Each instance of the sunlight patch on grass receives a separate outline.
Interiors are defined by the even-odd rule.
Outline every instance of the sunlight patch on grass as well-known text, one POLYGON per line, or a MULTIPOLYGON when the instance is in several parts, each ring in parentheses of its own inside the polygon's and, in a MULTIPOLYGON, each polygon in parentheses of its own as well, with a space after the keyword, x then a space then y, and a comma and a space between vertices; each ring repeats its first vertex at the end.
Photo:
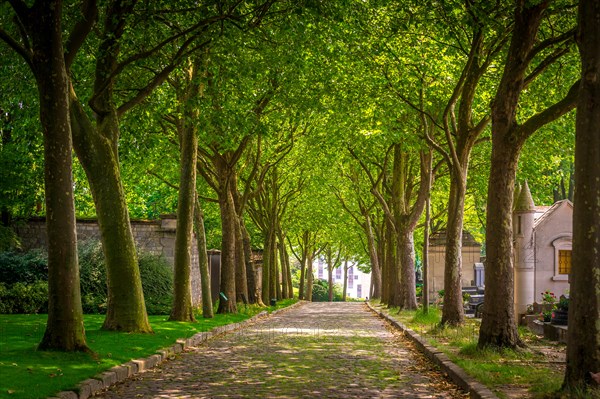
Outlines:
MULTIPOLYGON (((371 302, 372 305, 400 322, 426 339, 430 344, 443 352, 455 363, 476 379, 493 390, 498 391, 504 385, 524 386, 533 394, 538 397, 554 393, 561 387, 563 377, 562 372, 550 367, 543 355, 527 349, 512 350, 478 349, 477 344, 480 321, 475 319, 466 319, 464 325, 459 327, 440 325, 441 317, 441 310, 432 306, 426 315, 421 309, 414 311, 400 311, 396 308, 386 308, 382 305, 371 302)), ((522 331, 522 337, 528 342, 538 342, 539 338, 528 331, 522 331)))
POLYGON ((199 332, 210 331, 216 327, 245 320, 265 310, 270 311, 294 304, 297 300, 284 300, 278 302, 277 307, 262 308, 254 305, 240 306, 240 312, 236 314, 218 315, 211 319, 204 319, 201 315, 197 315, 197 322, 191 323, 168 321, 166 315, 151 316, 148 318, 155 334, 135 334, 100 330, 104 319, 104 315, 85 315, 84 319, 87 343, 95 354, 79 353, 45 352, 35 350, 45 331, 47 315, 0 315, 0 397, 27 399, 45 398, 62 390, 73 389, 80 382, 114 366, 154 354, 158 350, 174 344, 177 339, 190 337, 199 332))

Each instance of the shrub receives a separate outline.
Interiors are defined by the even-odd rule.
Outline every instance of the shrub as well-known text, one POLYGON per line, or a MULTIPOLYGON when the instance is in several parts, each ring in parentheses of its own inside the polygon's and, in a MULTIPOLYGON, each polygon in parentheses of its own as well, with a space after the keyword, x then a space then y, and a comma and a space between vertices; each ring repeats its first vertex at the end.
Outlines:
MULTIPOLYGON (((317 302, 325 302, 329 300, 329 285, 327 280, 319 279, 314 282, 313 286, 312 295, 312 301, 317 302)), ((333 301, 341 301, 343 296, 339 285, 334 284, 333 289, 333 301)))
POLYGON ((0 252, 16 250, 21 248, 21 243, 18 236, 11 227, 0 225, 0 252))
POLYGON ((170 266, 164 257, 154 255, 147 253, 140 253, 139 258, 139 264, 145 301, 148 314, 166 314, 170 313, 173 297, 173 273, 170 266))
MULTIPOLYGON (((105 313, 107 304, 106 265, 101 243, 96 240, 88 240, 79 244, 79 259, 81 279, 82 305, 85 313, 105 313)), ((163 257, 140 251, 138 259, 146 307, 148 314, 169 314, 172 305, 173 275, 170 266, 163 257)))
MULTIPOLYGON (((48 276, 47 259, 41 251, 31 251, 26 253, 8 252, 0 253, 0 313, 32 313, 47 312, 47 303, 48 293, 47 282, 48 276)), ((78 242, 78 250, 82 304, 84 313, 105 313, 107 305, 107 289, 105 260, 101 243, 97 240, 92 239, 78 242)), ((139 256, 139 265, 147 312, 151 314, 169 314, 172 305, 173 293, 173 273, 169 264, 163 257, 141 252, 139 256)))
POLYGON ((46 281, 39 281, 28 285, 18 282, 10 286, 0 283, 0 313, 25 313, 29 314, 34 313, 46 313, 48 309, 48 285, 46 281))
POLYGON ((26 284, 30 284, 40 280, 47 280, 48 276, 47 257, 40 251, 35 250, 24 253, 16 252, 4 252, 0 253, 0 282, 10 286, 18 282, 26 284))
POLYGON ((82 303, 84 313, 98 313, 103 314, 106 310, 107 295, 106 274, 105 261, 101 243, 97 240, 92 239, 78 242, 78 251, 80 274, 80 280, 82 303))

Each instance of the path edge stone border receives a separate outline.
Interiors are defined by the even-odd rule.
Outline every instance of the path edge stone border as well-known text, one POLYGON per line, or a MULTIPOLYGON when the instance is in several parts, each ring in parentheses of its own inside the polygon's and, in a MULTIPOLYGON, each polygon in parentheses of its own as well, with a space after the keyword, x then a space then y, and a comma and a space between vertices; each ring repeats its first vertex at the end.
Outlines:
POLYGON ((300 306, 306 303, 306 301, 299 301, 289 306, 275 310, 270 313, 263 311, 248 319, 240 322, 220 326, 206 332, 199 332, 192 336, 186 339, 178 339, 172 346, 160 349, 154 354, 144 358, 134 359, 126 363, 119 365, 79 383, 75 390, 62 391, 46 399, 87 399, 128 378, 151 369, 168 360, 188 348, 195 347, 199 345, 223 335, 238 330, 264 318, 273 316, 300 306))
POLYGON ((469 375, 461 368, 450 360, 447 355, 431 345, 421 336, 401 323, 375 308, 366 300, 367 307, 380 317, 387 321, 404 334, 408 338, 415 343, 418 349, 428 358, 434 363, 440 367, 441 371, 448 375, 452 381, 468 393, 471 399, 498 399, 498 397, 487 387, 469 375))

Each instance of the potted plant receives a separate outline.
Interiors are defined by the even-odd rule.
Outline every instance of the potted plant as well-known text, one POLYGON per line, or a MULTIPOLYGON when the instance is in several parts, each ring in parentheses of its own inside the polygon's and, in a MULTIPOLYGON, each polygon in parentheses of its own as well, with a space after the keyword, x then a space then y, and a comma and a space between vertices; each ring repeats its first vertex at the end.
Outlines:
POLYGON ((563 295, 561 296, 552 313, 551 324, 558 325, 568 325, 568 316, 569 298, 563 295))

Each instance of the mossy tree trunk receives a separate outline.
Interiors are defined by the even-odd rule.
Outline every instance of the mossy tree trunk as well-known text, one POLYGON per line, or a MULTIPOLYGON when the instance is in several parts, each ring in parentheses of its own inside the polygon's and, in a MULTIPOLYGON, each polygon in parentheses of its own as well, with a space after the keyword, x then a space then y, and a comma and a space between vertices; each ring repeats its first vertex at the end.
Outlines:
POLYGON ((178 96, 182 111, 182 117, 176 121, 180 147, 180 170, 175 244, 174 255, 174 289, 173 304, 169 320, 189 322, 195 321, 191 290, 192 241, 193 237, 194 211, 196 192, 197 149, 198 143, 196 128, 196 120, 198 116, 198 109, 192 104, 198 97, 200 86, 198 80, 198 65, 188 65, 185 85, 178 90, 178 96))
POLYGON ((578 42, 582 64, 581 83, 577 108, 575 162, 575 201, 573 219, 573 249, 572 270, 570 276, 570 292, 567 364, 563 389, 572 390, 596 389, 596 394, 600 392, 597 382, 593 382, 591 373, 600 373, 600 229, 600 205, 598 201, 600 195, 600 107, 600 3, 596 1, 579 1, 579 25, 578 42))
POLYGON ((127 206, 121 178, 118 152, 119 128, 119 118, 126 110, 122 108, 117 108, 114 99, 115 70, 120 52, 120 41, 125 29, 127 16, 133 11, 134 3, 118 6, 114 4, 108 8, 102 29, 95 69, 95 81, 92 98, 88 104, 93 112, 93 121, 83 108, 72 87, 71 94, 71 119, 74 147, 88 179, 96 208, 104 254, 106 259, 108 294, 107 312, 102 329, 144 333, 152 331, 147 318, 134 239, 132 234, 127 206))
MULTIPOLYGON (((515 23, 502 77, 491 108, 492 124, 492 148, 491 169, 488 184, 487 223, 486 224, 486 297, 478 344, 480 348, 491 346, 513 348, 522 345, 517 329, 514 309, 513 242, 512 213, 514 186, 519 155, 526 140, 537 130, 573 109, 576 103, 578 83, 572 87, 564 98, 521 123, 517 122, 517 110, 521 94, 530 82, 545 69, 535 70, 530 76, 526 75, 528 68, 536 55, 554 44, 567 42, 572 39, 572 34, 568 33, 557 38, 543 40, 536 45, 536 41, 538 30, 549 2, 531 3, 524 0, 519 0, 515 9, 515 23)), ((541 63, 547 67, 559 58, 566 51, 560 50, 554 52, 541 63)))
POLYGON ((211 286, 211 279, 210 275, 206 241, 206 235, 204 225, 204 217, 200 202, 196 192, 194 210, 195 232, 197 247, 201 281, 202 299, 202 310, 204 318, 213 318, 213 308, 211 286))
POLYGON ((35 76, 39 95, 40 120, 44 137, 44 172, 48 250, 48 317, 44 335, 37 349, 44 350, 75 351, 88 351, 85 336, 80 291, 72 170, 72 143, 69 116, 69 83, 62 30, 62 1, 50 1, 36 2, 30 9, 23 1, 13 1, 11 5, 20 24, 23 45, 11 37, 2 35, 2 40, 6 41, 27 63, 35 76))
POLYGON ((246 227, 243 219, 240 219, 240 225, 242 229, 242 233, 244 253, 244 260, 246 264, 246 268, 248 289, 248 297, 249 303, 253 304, 258 303, 259 305, 263 305, 262 299, 260 293, 256 270, 252 256, 251 239, 246 227))
POLYGON ((365 220, 364 224, 367 237, 367 242, 369 253, 369 257, 371 261, 372 283, 373 288, 371 294, 371 298, 376 299, 381 299, 381 287, 382 283, 381 274, 380 260, 377 252, 377 248, 373 231, 371 219, 369 213, 365 212, 364 214, 365 220))

